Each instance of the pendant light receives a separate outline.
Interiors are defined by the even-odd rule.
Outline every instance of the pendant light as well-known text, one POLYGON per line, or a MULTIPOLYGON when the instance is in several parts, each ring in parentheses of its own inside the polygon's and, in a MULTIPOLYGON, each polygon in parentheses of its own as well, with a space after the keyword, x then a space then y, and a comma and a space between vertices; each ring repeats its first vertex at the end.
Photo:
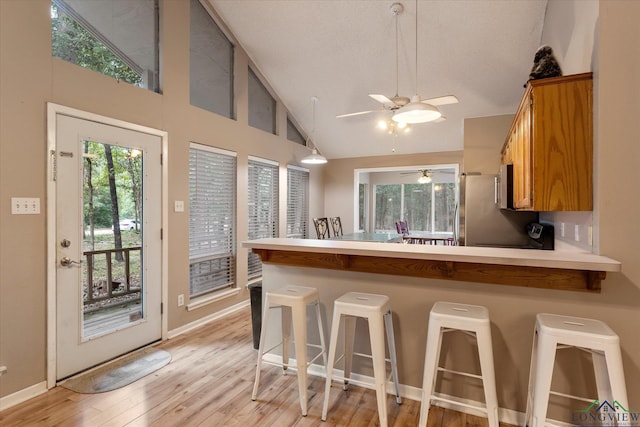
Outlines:
POLYGON ((416 19, 416 38, 415 47, 416 51, 415 60, 415 95, 412 96, 410 102, 396 111, 392 118, 395 122, 402 122, 411 124, 420 123, 425 123, 439 119, 442 115, 438 108, 430 104, 422 102, 418 93, 418 0, 416 0, 416 19))
POLYGON ((315 95, 311 99, 313 106, 313 123, 312 134, 313 138, 311 138, 308 136, 305 144, 308 148, 311 144, 313 146, 311 154, 303 158, 301 162, 305 164, 323 164, 327 163, 327 159, 325 157, 318 153, 316 146, 312 139, 316 139, 315 138, 315 122, 316 124, 315 111, 316 103, 318 99, 315 95))

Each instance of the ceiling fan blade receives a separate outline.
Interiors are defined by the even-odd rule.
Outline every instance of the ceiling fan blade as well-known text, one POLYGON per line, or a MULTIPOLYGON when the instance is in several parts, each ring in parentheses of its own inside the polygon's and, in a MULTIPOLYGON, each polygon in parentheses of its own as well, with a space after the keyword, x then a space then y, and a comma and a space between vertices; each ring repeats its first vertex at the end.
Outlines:
POLYGON ((349 113, 340 115, 337 115, 336 118, 342 118, 355 116, 367 114, 381 111, 379 110, 369 110, 367 111, 362 111, 353 113, 349 113))
POLYGON ((379 102, 383 104, 391 106, 395 106, 394 102, 384 95, 378 94, 369 94, 370 97, 379 102))
POLYGON ((431 123, 438 123, 442 122, 446 120, 446 117, 445 116, 441 116, 437 119, 432 121, 431 123))
POLYGON ((457 97, 453 95, 446 95, 448 96, 444 96, 433 98, 423 100, 420 102, 430 104, 434 106, 446 105, 451 104, 458 103, 459 101, 457 97))

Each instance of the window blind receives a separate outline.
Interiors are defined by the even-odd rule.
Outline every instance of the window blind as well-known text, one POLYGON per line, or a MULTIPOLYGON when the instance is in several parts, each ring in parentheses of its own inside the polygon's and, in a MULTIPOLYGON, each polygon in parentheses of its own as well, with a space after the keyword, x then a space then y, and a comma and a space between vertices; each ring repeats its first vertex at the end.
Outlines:
MULTIPOLYGON (((278 164, 267 160, 250 157, 248 163, 248 236, 249 240, 261 238, 277 237, 278 233, 278 164)), ((248 280, 262 275, 262 264, 259 256, 251 252, 248 255, 248 280)))
POLYGON ((276 102, 264 85, 260 80, 253 70, 249 68, 248 86, 249 94, 249 100, 248 111, 249 115, 248 120, 249 125, 256 128, 261 129, 272 134, 276 135, 276 102))
POLYGON ((235 284, 235 265, 236 159, 235 154, 198 144, 191 144, 189 156, 189 247, 190 269, 190 296, 196 296, 221 289, 231 287, 235 284))
POLYGON ((189 70, 190 104, 228 118, 235 119, 234 102, 234 46, 214 20, 211 13, 207 10, 206 3, 199 0, 190 0, 189 51, 189 70))
POLYGON ((307 238, 308 234, 308 198, 309 176, 309 171, 305 169, 289 165, 287 169, 287 189, 288 193, 287 204, 287 238, 307 238))

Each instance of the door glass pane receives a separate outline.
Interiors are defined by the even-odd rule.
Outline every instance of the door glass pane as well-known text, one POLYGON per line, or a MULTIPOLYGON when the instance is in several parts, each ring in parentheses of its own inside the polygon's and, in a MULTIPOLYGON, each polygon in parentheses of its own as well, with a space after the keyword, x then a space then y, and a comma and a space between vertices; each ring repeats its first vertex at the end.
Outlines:
POLYGON ((119 329, 144 317, 142 300, 143 288, 143 251, 142 247, 143 219, 142 193, 143 157, 140 150, 86 140, 83 143, 83 256, 82 271, 83 293, 82 303, 83 337, 87 338, 119 329))

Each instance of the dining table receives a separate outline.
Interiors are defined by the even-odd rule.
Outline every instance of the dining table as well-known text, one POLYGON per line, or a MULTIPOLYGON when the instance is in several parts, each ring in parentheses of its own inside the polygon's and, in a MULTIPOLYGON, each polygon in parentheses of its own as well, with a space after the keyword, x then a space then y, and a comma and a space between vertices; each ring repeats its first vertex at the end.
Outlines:
POLYGON ((448 234, 433 233, 423 232, 411 232, 411 233, 403 235, 403 240, 408 243, 421 244, 446 245, 455 246, 455 240, 452 235, 448 234))
POLYGON ((398 233, 364 232, 356 232, 354 233, 349 233, 339 236, 334 236, 330 238, 330 240, 353 241, 371 242, 392 243, 403 243, 403 235, 398 233))

